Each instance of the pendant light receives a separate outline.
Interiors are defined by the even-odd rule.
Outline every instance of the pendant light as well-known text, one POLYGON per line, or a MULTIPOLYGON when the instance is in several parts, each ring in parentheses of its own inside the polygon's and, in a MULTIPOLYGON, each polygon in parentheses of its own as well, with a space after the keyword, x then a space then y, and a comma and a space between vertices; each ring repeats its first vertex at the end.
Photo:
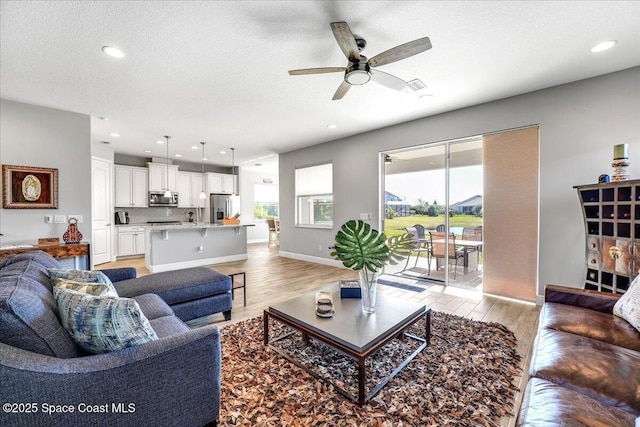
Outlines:
POLYGON ((231 148, 232 154, 232 168, 233 188, 233 195, 237 195, 236 190, 236 186, 235 167, 235 148, 231 148))
POLYGON ((202 165, 201 172, 202 170, 201 184, 202 184, 201 188, 202 188, 201 192, 199 196, 200 199, 206 199, 206 195, 204 189, 204 176, 205 178, 204 171, 205 151, 205 142, 200 142, 202 146, 202 165))
POLYGON ((172 196, 169 186, 169 142, 170 136, 165 135, 164 138, 166 138, 166 190, 163 197, 167 198, 171 198, 172 196))

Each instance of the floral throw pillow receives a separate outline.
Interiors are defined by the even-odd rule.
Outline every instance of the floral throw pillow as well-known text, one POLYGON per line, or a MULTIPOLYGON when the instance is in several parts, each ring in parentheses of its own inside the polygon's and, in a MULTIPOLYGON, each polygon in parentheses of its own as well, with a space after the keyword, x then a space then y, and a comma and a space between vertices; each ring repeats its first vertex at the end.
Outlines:
POLYGON ((623 294, 613 307, 613 314, 624 319, 640 332, 640 274, 632 282, 625 294, 623 294))
POLYGON ((159 339, 135 299, 116 297, 90 295, 72 290, 55 287, 53 291, 58 308, 61 323, 78 345, 87 352, 95 354, 114 351, 147 343, 159 339))
POLYGON ((110 279, 101 271, 85 270, 57 269, 48 269, 49 275, 52 286, 56 286, 56 279, 67 279, 79 282, 103 284, 110 288, 111 292, 117 296, 117 292, 110 279))
POLYGON ((105 284, 97 284, 82 282, 75 281, 66 279, 55 279, 54 286, 56 288, 73 290, 79 292, 95 296, 105 296, 118 297, 118 295, 113 288, 108 286, 105 284))

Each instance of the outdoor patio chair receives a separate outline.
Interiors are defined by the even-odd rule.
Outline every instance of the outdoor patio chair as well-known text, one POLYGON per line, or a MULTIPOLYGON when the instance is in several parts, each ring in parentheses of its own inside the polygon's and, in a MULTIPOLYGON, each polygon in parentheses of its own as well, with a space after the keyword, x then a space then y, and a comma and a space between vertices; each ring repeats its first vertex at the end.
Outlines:
POLYGON ((437 232, 445 232, 446 227, 445 224, 441 224, 437 226, 436 229, 437 232))
POLYGON ((406 227, 407 233, 411 234, 414 246, 411 250, 411 252, 407 258, 407 261, 404 270, 406 270, 408 266, 410 258, 412 253, 416 253, 416 259, 414 265, 415 268, 421 253, 426 253, 428 262, 430 265, 430 248, 424 246, 426 242, 424 238, 422 240, 419 236, 419 234, 415 226, 413 227, 406 227))
MULTIPOLYGON (((462 240, 478 241, 482 241, 482 225, 477 227, 473 228, 464 227, 462 233, 462 240)), ((476 252, 477 260, 477 264, 479 264, 479 253, 482 247, 480 246, 476 248, 467 248, 467 252, 476 252)))
MULTIPOLYGON (((429 232, 430 238, 430 250, 431 248, 430 258, 436 258, 436 271, 439 269, 438 264, 439 259, 445 259, 445 265, 448 265, 448 260, 451 260, 455 260, 454 279, 456 278, 457 272, 458 259, 464 259, 464 252, 460 250, 456 250, 455 239, 455 233, 449 233, 448 252, 448 259, 447 258, 446 249, 447 245, 445 242, 446 233, 442 232, 429 232)), ((430 273, 430 262, 429 264, 429 275, 430 273)))

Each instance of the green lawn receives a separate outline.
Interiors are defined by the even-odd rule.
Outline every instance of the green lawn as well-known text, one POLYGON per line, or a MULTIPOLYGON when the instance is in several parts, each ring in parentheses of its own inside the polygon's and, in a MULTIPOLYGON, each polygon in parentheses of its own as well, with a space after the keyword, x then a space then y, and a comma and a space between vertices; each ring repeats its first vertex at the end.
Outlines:
MULTIPOLYGON (((434 229, 441 224, 445 224, 445 219, 444 214, 434 217, 423 215, 414 215, 403 217, 398 217, 385 220, 385 234, 389 237, 391 236, 404 234, 405 228, 417 224, 421 224, 427 229, 434 229)), ((482 225, 482 218, 471 215, 455 215, 449 218, 449 227, 469 227, 471 228, 482 225)))

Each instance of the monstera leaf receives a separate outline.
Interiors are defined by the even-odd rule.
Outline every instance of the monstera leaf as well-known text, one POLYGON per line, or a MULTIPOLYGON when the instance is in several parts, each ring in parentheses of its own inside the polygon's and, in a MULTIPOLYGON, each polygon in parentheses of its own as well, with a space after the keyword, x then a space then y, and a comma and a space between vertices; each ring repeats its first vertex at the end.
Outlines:
POLYGON ((387 239, 385 234, 372 229, 370 225, 360 220, 351 220, 343 224, 335 239, 335 249, 330 255, 343 262, 346 267, 355 270, 365 269, 372 272, 378 271, 388 262, 395 264, 406 255, 412 246, 411 237, 407 234, 387 239))

